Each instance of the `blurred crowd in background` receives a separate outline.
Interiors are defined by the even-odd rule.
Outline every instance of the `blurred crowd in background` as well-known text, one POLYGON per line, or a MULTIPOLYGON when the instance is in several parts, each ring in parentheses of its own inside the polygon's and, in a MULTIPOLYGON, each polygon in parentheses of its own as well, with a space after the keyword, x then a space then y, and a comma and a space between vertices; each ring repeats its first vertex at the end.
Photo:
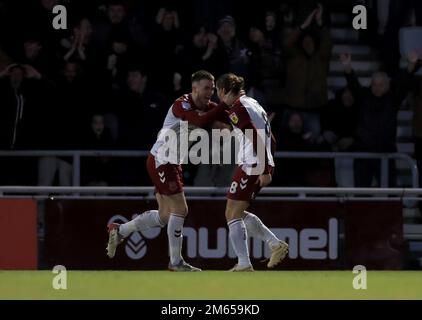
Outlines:
MULTIPOLYGON (((421 82, 415 74, 419 67, 421 53, 415 51, 400 57, 398 34, 401 27, 422 25, 422 2, 409 0, 345 1, 282 1, 264 0, 253 3, 230 0, 147 1, 106 1, 38 0, 32 1, 0 0, 0 150, 150 150, 172 101, 190 90, 190 75, 200 69, 209 70, 216 78, 223 73, 232 72, 245 78, 248 93, 262 104, 272 120, 272 129, 277 141, 277 151, 334 151, 396 153, 397 113, 405 98, 414 107, 415 158, 420 159, 422 141, 421 82), (352 6, 363 3, 368 8, 369 28, 359 33, 359 43, 373 48, 382 67, 373 75, 370 87, 361 87, 353 70, 353 54, 334 55, 330 30, 332 12, 347 13, 352 21, 352 6), (333 93, 327 82, 330 63, 334 59, 341 63, 348 84, 333 93), (52 8, 58 4, 66 5, 68 16, 68 30, 54 30, 52 8), (400 67, 400 59, 405 60, 405 66, 400 67)), ((0 184, 47 185, 72 185, 72 159, 65 157, 18 158, 0 157, 0 184)), ((94 157, 81 159, 81 185, 151 185, 145 169, 145 158, 119 158, 94 157)), ((334 171, 334 161, 278 159, 273 185, 288 186, 338 186, 334 171)), ((228 186, 233 166, 188 166, 184 172, 186 185, 205 185, 228 186)), ((355 161, 354 186, 371 186, 374 180, 379 180, 379 161, 355 161)), ((390 165, 391 177, 394 177, 394 165, 390 165)))

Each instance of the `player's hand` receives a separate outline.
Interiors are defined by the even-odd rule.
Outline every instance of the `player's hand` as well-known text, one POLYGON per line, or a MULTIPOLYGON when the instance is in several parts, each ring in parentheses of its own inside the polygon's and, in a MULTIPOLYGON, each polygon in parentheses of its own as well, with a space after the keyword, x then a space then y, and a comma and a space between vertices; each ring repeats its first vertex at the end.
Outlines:
POLYGON ((258 183, 260 187, 264 187, 268 186, 271 182, 272 181, 272 177, 271 174, 264 174, 260 175, 257 181, 257 185, 258 183))

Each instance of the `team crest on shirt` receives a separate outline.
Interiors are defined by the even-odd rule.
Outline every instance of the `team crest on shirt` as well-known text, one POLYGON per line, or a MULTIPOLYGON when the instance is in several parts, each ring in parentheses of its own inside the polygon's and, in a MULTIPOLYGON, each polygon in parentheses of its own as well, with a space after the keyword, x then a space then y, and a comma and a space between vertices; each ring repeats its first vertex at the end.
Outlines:
POLYGON ((237 124, 239 120, 236 114, 237 113, 231 113, 229 116, 233 124, 237 124))

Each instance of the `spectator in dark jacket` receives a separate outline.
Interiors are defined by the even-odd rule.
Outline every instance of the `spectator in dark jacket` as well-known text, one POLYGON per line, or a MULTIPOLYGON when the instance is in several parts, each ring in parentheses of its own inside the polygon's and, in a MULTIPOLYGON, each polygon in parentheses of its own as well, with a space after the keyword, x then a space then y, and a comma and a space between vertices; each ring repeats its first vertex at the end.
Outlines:
MULTIPOLYGON (((415 147, 414 157, 417 163, 418 170, 419 176, 419 186, 422 186, 422 78, 416 78, 412 87, 412 104, 414 114, 412 119, 413 125, 413 136, 415 147)), ((419 202, 418 205, 420 213, 422 214, 422 202, 419 202)))
POLYGON ((12 64, 0 75, 0 149, 34 148, 36 143, 37 125, 36 120, 40 111, 38 108, 43 105, 45 89, 44 82, 40 73, 34 68, 28 65, 12 64))
MULTIPOLYGON (((60 76, 52 93, 52 100, 40 114, 40 133, 42 137, 39 148, 50 150, 73 150, 82 148, 81 141, 83 124, 89 117, 88 111, 91 106, 89 96, 91 95, 90 88, 85 81, 81 65, 75 62, 66 62, 62 68, 60 76)), ((68 186, 72 184, 72 157, 57 157, 49 156, 47 157, 40 157, 38 163, 38 185, 45 186, 49 186, 54 185, 56 180, 59 186, 68 186)))
POLYGON ((127 74, 126 82, 127 86, 117 93, 114 100, 115 110, 119 124, 119 144, 121 148, 144 150, 149 149, 155 141, 163 120, 170 104, 167 104, 165 99, 161 94, 150 87, 148 77, 145 72, 136 68, 132 68, 127 74))
MULTIPOLYGON (((321 118, 322 132, 321 139, 326 146, 327 144, 329 151, 340 152, 350 152, 354 150, 355 138, 357 127, 357 120, 359 108, 358 103, 350 88, 346 87, 336 93, 336 98, 329 102, 328 106, 322 110, 321 118)), ((335 168, 337 187, 354 187, 353 164, 353 160, 348 158, 338 158, 334 160, 335 168)))
MULTIPOLYGON (((112 178, 112 160, 107 157, 87 157, 82 159, 81 172, 82 185, 103 185, 101 186, 109 185, 112 178)), ((94 114, 92 118, 90 127, 83 139, 83 146, 89 150, 104 150, 113 149, 114 145, 110 131, 105 125, 104 116, 100 114, 94 114)))
MULTIPOLYGON (((40 132, 41 128, 39 124, 40 115, 48 99, 47 86, 40 73, 34 68, 28 65, 11 64, 0 76, 0 150, 27 149, 37 149, 40 142, 40 132)), ((19 184, 26 185, 35 183, 36 159, 10 158, 1 159, 0 170, 0 184, 19 184)))
POLYGON ((226 72, 232 72, 239 75, 245 77, 247 73, 248 58, 246 53, 248 52, 246 47, 239 38, 236 33, 236 24, 234 18, 230 16, 226 16, 219 21, 218 26, 217 33, 219 38, 217 51, 222 55, 225 56, 225 67, 228 68, 226 72))
POLYGON ((124 1, 116 0, 112 0, 108 5, 106 11, 106 17, 105 21, 98 21, 93 24, 93 29, 92 40, 94 47, 100 50, 100 52, 104 52, 110 44, 111 40, 115 34, 125 34, 125 37, 131 39, 136 44, 143 48, 147 41, 147 36, 141 25, 139 23, 137 19, 130 20, 128 16, 127 7, 124 3, 124 1))
MULTIPOLYGON (((408 64, 407 71, 399 74, 398 78, 392 85, 386 73, 380 72, 376 72, 373 74, 370 88, 363 88, 354 73, 351 64, 351 54, 341 54, 341 61, 345 67, 346 77, 349 86, 359 101, 360 109, 358 115, 358 122, 356 136, 356 147, 358 151, 382 153, 392 153, 396 152, 397 113, 401 103, 405 97, 413 75, 418 70, 418 54, 414 52, 408 55, 408 64)), ((379 185, 380 183, 380 160, 355 160, 355 185, 358 187, 371 187, 374 177, 379 185)), ((390 187, 395 185, 395 169, 394 162, 390 161, 389 183, 390 187)))
POLYGON ((27 64, 32 66, 44 76, 44 78, 49 79, 55 78, 57 75, 58 65, 57 60, 53 54, 45 47, 37 37, 28 37, 23 44, 23 51, 20 60, 23 64, 27 64))
POLYGON ((331 100, 327 106, 327 107, 322 110, 321 118, 322 130, 322 137, 327 144, 329 145, 331 150, 336 152, 341 151, 352 151, 355 141, 355 136, 357 128, 358 104, 353 94, 352 90, 348 87, 346 87, 336 93, 335 99, 331 100))
MULTIPOLYGON (((149 150, 155 141, 158 133, 162 126, 163 120, 170 105, 166 101, 161 94, 150 87, 148 77, 145 72, 132 67, 127 76, 127 87, 118 92, 114 103, 119 125, 119 148, 138 150, 149 150)), ((145 159, 133 158, 131 159, 122 159, 120 176, 122 180, 122 185, 144 185, 150 182, 145 169, 145 159)))
MULTIPOLYGON (((152 47, 155 57, 155 63, 154 67, 161 70, 159 77, 151 79, 155 82, 160 83, 161 90, 168 92, 172 92, 174 73, 177 72, 181 72, 180 68, 182 65, 184 50, 184 40, 177 11, 161 8, 158 12, 156 18, 156 24, 153 36, 152 47)), ((155 76, 157 73, 151 73, 151 76, 155 76)))

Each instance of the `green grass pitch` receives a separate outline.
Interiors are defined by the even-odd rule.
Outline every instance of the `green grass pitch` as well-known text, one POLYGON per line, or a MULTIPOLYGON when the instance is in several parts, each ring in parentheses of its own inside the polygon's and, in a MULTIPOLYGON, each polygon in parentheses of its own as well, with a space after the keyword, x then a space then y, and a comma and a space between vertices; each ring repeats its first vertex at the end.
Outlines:
POLYGON ((355 290, 352 285, 354 274, 350 271, 265 271, 250 273, 232 273, 220 271, 206 271, 198 273, 176 273, 165 271, 77 271, 67 270, 67 290, 55 290, 52 286, 53 278, 57 275, 49 271, 0 271, 0 299, 147 299, 151 300, 184 299, 194 300, 201 299, 274 299, 278 300, 287 299, 422 299, 422 271, 395 271, 391 272, 375 271, 367 271, 367 290, 355 290))

